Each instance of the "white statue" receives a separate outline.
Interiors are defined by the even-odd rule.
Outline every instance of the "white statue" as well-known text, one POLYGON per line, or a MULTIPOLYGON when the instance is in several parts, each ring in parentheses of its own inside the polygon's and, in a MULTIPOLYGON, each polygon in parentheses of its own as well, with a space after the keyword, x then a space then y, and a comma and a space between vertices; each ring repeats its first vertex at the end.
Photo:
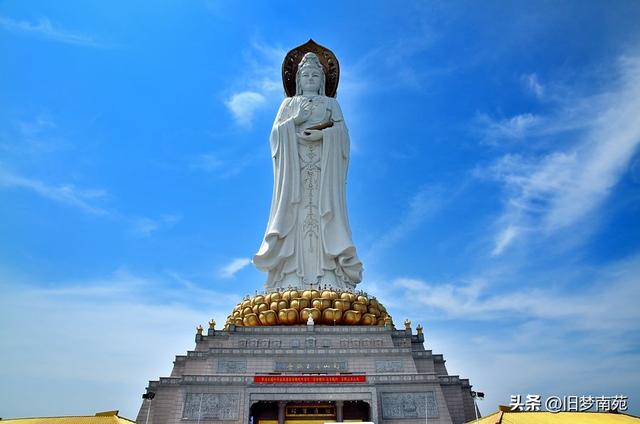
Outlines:
POLYGON ((270 215, 263 241, 253 261, 257 268, 269 274, 264 287, 271 289, 291 287, 298 288, 308 288, 312 285, 325 284, 334 288, 353 290, 362 278, 362 264, 358 258, 351 234, 346 207, 345 186, 349 156, 349 136, 340 107, 335 99, 325 95, 325 73, 317 55, 307 52, 299 63, 296 76, 296 95, 285 98, 280 107, 271 131, 270 142, 274 173, 274 187, 270 215))

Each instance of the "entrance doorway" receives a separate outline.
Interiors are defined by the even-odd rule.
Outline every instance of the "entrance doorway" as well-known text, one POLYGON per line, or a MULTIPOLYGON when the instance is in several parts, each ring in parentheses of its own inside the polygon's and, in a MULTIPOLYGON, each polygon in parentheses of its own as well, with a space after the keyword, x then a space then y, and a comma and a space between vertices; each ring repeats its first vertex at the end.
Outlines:
POLYGON ((322 424, 328 422, 358 422, 369 421, 370 417, 369 410, 369 404, 363 401, 356 400, 352 401, 260 401, 252 405, 250 409, 250 414, 253 424, 322 424))

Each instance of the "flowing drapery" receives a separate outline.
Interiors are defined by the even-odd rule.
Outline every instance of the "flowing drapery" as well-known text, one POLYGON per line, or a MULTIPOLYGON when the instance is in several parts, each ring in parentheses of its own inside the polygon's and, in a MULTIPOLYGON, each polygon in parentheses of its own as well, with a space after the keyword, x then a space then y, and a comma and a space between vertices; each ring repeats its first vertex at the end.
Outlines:
MULTIPOLYGON (((285 285, 280 283, 285 280, 286 274, 293 272, 300 278, 304 277, 301 243, 300 221, 298 217, 302 213, 301 194, 300 160, 298 154, 298 131, 293 120, 301 104, 301 95, 284 99, 272 128, 270 139, 274 176, 274 187, 270 215, 262 244, 253 259, 254 264, 261 270, 268 272, 267 288, 276 288, 285 285)), ((318 261, 317 281, 303 283, 327 282, 331 285, 352 289, 361 279, 362 265, 357 256, 351 235, 346 206, 345 184, 349 158, 349 137, 338 102, 332 98, 324 98, 334 126, 323 130, 320 182, 318 190, 319 232, 321 251, 316 253, 318 261)), ((287 285, 293 285, 289 277, 287 285)))

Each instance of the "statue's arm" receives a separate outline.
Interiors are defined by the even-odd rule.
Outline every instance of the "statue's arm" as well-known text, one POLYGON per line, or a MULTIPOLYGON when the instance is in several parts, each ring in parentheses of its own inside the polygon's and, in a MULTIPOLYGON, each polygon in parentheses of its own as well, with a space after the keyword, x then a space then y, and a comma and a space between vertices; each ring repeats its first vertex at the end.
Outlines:
POLYGON ((277 114, 274 122, 274 126, 283 124, 287 119, 291 118, 291 113, 290 106, 292 99, 291 97, 286 97, 281 104, 277 114))
POLYGON ((280 141, 284 133, 286 133, 286 128, 287 120, 291 120, 291 104, 292 98, 286 97, 281 104, 273 124, 270 139, 270 144, 272 157, 276 157, 280 145, 280 141))
POLYGON ((330 102, 331 110, 330 109, 331 115, 330 119, 335 122, 340 122, 344 123, 344 119, 341 108, 340 108, 339 104, 335 98, 331 98, 330 102))
POLYGON ((344 121, 344 117, 341 109, 339 104, 335 98, 331 98, 331 115, 330 119, 334 123, 333 130, 341 133, 340 140, 342 140, 341 149, 342 155, 344 159, 348 160, 350 147, 350 142, 347 128, 344 121))

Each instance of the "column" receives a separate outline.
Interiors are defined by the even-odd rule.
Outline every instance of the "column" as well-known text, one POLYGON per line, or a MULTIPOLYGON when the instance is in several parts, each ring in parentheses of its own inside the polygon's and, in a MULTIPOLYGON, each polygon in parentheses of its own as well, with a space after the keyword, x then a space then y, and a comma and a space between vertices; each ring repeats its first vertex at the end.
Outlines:
POLYGON ((285 420, 285 410, 287 402, 285 401, 279 401, 278 404, 278 424, 284 424, 285 420))
POLYGON ((338 400, 335 402, 336 406, 336 421, 339 422, 343 422, 343 409, 344 401, 340 400, 338 400))

